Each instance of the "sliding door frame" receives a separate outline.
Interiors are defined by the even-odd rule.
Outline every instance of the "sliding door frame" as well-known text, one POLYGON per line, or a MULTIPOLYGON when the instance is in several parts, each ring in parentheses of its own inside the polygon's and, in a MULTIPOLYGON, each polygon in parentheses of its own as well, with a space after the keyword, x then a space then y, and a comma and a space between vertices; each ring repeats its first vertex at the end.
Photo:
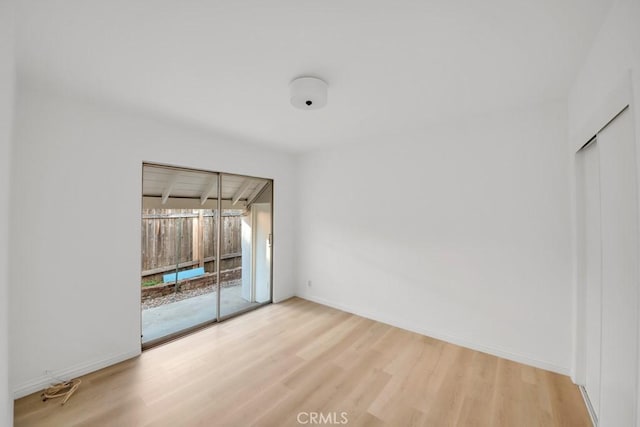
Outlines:
MULTIPOLYGON (((235 317, 273 303, 273 266, 274 226, 274 196, 275 186, 274 179, 249 175, 215 171, 203 169, 179 166, 155 162, 142 161, 141 214, 144 207, 144 166, 160 167, 168 169, 205 173, 217 175, 217 213, 215 217, 217 221, 216 228, 216 272, 216 315, 214 319, 193 326, 167 335, 164 337, 142 344, 142 308, 140 317, 141 343, 141 349, 146 350, 151 348, 185 336, 218 323, 235 317), (266 184, 256 197, 259 197, 269 186, 271 190, 271 196, 269 201, 271 208, 271 243, 269 249, 270 258, 269 263, 270 271, 269 280, 270 290, 269 301, 245 308, 221 317, 221 265, 222 257, 221 253, 222 229, 222 201, 222 185, 223 175, 240 177, 259 180, 267 180, 266 184)), ((142 296, 140 292, 139 304, 142 296)))

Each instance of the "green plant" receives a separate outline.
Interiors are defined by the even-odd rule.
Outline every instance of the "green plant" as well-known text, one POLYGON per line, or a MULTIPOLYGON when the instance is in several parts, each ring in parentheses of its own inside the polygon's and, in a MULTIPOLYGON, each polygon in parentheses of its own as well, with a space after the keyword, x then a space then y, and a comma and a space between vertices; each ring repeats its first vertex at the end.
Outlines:
POLYGON ((156 285, 162 282, 160 281, 162 280, 155 279, 153 280, 142 281, 142 287, 147 287, 156 285))

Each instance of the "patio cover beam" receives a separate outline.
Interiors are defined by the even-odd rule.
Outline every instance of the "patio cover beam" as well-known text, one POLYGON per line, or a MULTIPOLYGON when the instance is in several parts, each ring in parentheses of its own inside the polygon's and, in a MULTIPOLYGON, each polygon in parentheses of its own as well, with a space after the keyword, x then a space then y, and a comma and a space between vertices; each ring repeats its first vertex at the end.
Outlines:
POLYGON ((269 181, 264 180, 259 183, 259 184, 252 193, 247 199, 247 206, 252 204, 252 203, 260 194, 267 183, 269 181))
POLYGON ((203 206, 216 188, 217 188, 217 175, 213 177, 212 177, 208 188, 201 196, 200 201, 200 205, 203 206))
POLYGON ((232 198, 232 206, 234 206, 246 192, 253 182, 253 180, 251 179, 246 179, 238 189, 232 198))
POLYGON ((163 192, 161 201, 163 205, 166 204, 167 201, 176 183, 178 178, 178 174, 174 174, 169 183, 163 192))

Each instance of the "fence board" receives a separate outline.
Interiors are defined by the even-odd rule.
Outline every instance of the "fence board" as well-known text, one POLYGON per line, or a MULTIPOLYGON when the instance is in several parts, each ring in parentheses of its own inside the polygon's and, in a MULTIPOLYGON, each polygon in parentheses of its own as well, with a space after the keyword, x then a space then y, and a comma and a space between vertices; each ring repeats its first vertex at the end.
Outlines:
MULTIPOLYGON (((168 271, 175 270, 175 265, 171 265, 148 270, 142 271, 142 276, 148 276, 166 272, 168 271)), ((228 254, 222 256, 221 260, 223 261, 227 260, 241 257, 242 253, 234 253, 228 254)), ((197 265, 198 261, 194 261, 180 263, 179 268, 180 269, 188 268, 197 265)), ((208 257, 204 259, 205 264, 206 263, 214 262, 217 259, 214 257, 208 257)))
MULTIPOLYGON (((197 264, 198 260, 194 259, 193 246, 194 233, 198 231, 199 214, 198 210, 186 209, 144 209, 142 219, 142 266, 143 276, 153 274, 175 268, 177 254, 175 250, 179 250, 179 260, 180 268, 197 264), (179 247, 175 243, 181 236, 179 247)), ((241 218, 239 210, 224 210, 222 220, 222 238, 221 245, 222 259, 229 259, 241 255, 241 218)), ((215 210, 203 210, 202 221, 204 240, 203 245, 205 262, 215 261, 215 246, 217 230, 215 210)))

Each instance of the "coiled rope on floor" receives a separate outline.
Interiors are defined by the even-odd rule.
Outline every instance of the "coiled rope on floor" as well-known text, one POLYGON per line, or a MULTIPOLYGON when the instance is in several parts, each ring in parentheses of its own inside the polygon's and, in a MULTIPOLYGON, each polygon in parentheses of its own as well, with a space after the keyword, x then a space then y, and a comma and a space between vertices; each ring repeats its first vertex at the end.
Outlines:
POLYGON ((47 400, 61 397, 65 397, 60 405, 64 405, 78 388, 81 382, 80 378, 74 380, 66 381, 53 385, 46 389, 44 391, 41 395, 43 402, 47 401, 47 400))

